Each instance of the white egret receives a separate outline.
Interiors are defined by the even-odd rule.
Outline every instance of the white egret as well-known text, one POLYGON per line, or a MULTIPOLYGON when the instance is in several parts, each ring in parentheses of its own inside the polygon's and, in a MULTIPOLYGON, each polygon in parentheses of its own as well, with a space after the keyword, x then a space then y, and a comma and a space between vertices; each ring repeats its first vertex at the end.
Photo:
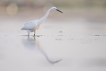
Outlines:
POLYGON ((31 21, 25 24, 21 29, 22 30, 26 30, 28 33, 28 37, 30 33, 30 32, 34 32, 34 37, 35 35, 36 30, 38 30, 41 24, 47 17, 50 11, 55 10, 59 12, 63 13, 63 12, 59 10, 55 7, 51 7, 41 19, 31 21))

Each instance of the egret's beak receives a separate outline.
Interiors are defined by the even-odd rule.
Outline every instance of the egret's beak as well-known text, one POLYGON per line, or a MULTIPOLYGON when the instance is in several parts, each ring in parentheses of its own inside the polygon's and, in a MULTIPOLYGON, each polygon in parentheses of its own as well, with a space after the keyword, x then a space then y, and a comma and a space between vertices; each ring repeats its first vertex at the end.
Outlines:
POLYGON ((57 11, 63 13, 63 12, 57 9, 56 8, 57 11))

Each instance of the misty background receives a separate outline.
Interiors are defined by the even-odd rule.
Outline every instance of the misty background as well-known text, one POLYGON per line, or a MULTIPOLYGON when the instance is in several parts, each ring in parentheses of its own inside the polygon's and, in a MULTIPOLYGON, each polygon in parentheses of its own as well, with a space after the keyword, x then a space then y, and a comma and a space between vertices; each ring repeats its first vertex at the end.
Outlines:
MULTIPOLYGON (((42 15, 46 12, 45 9, 47 10, 49 8, 53 6, 57 7, 58 8, 63 10, 64 12, 64 14, 62 15, 57 16, 59 15, 57 14, 58 15, 54 15, 61 18, 70 18, 77 17, 82 18, 82 17, 87 19, 92 20, 92 19, 96 21, 105 21, 106 13, 105 15, 106 9, 106 1, 104 0, 0 0, 0 15, 5 15, 9 16, 7 15, 11 16, 22 15, 21 17, 23 17, 23 12, 24 14, 24 15, 29 16, 34 16, 36 17, 38 15, 42 15), (42 13, 40 14, 37 13, 42 13)), ((54 16, 53 15, 54 14, 50 15, 50 17, 54 16)))

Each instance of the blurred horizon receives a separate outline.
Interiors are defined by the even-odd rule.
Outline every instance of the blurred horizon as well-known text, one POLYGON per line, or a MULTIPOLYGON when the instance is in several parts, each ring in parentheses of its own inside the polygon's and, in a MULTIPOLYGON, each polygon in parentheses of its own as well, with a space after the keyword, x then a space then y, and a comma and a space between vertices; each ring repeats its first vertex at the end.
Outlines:
POLYGON ((50 14, 49 18, 53 18, 54 16, 54 20, 56 18, 62 19, 62 18, 64 19, 65 18, 69 19, 67 18, 84 18, 91 21, 93 20, 94 21, 101 21, 105 22, 106 14, 105 15, 106 9, 106 0, 0 0, 0 15, 4 17, 4 16, 8 17, 7 16, 11 17, 9 16, 19 16, 24 17, 22 16, 29 17, 37 17, 35 18, 39 17, 38 18, 43 16, 48 9, 53 6, 55 6, 64 12, 63 13, 62 15, 60 14, 55 13, 57 15, 53 15, 55 14, 53 13, 50 14))
POLYGON ((28 8, 28 6, 33 7, 43 7, 47 5, 48 4, 52 4, 58 7, 84 7, 82 8, 87 7, 85 8, 90 7, 88 8, 93 7, 99 7, 97 8, 101 7, 99 8, 104 7, 106 10, 106 0, 0 0, 0 6, 5 7, 7 7, 10 3, 14 3, 18 5, 19 7, 23 7, 27 6, 28 8))

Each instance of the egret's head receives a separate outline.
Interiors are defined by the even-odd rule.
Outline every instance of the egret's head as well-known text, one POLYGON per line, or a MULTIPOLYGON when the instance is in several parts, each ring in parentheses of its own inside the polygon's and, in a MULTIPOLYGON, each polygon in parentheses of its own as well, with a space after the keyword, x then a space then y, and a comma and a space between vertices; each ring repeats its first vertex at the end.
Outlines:
POLYGON ((52 7, 52 9, 57 11, 63 13, 63 12, 56 8, 57 7, 52 7))

